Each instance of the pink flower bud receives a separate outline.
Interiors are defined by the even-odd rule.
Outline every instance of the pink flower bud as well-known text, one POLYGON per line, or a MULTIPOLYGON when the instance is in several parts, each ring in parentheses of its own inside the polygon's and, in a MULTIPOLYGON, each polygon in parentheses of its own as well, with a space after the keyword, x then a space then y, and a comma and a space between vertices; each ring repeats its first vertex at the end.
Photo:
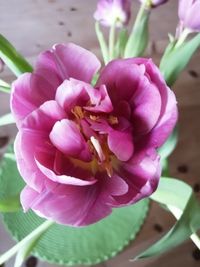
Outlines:
POLYGON ((190 29, 194 31, 200 31, 200 0, 179 0, 179 10, 178 12, 180 21, 182 26, 190 29))
POLYGON ((114 23, 118 27, 122 27, 122 26, 127 24, 130 18, 131 12, 131 1, 129 0, 99 0, 97 6, 97 8, 94 14, 94 18, 102 24, 102 25, 111 27, 114 23))

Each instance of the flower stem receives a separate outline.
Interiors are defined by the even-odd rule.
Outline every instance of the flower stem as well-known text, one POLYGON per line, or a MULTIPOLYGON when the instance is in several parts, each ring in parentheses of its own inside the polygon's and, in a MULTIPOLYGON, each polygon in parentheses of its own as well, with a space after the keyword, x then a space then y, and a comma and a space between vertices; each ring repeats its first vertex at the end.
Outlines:
POLYGON ((141 5, 134 24, 130 35, 127 42, 124 53, 124 58, 126 58, 142 56, 148 44, 149 37, 148 28, 150 12, 151 8, 151 4, 149 1, 150 0, 143 2, 141 5))
POLYGON ((6 252, 0 256, 0 266, 12 257, 28 242, 37 235, 39 235, 43 233, 45 231, 52 225, 55 223, 52 221, 45 221, 44 223, 39 226, 39 227, 34 230, 23 239, 20 241, 14 246, 6 252))
POLYGON ((96 22, 95 27, 96 34, 98 39, 102 54, 103 58, 105 64, 107 64, 109 60, 108 49, 105 39, 101 30, 100 31, 100 26, 98 22, 96 22))
POLYGON ((110 29, 109 38, 109 60, 110 62, 113 58, 114 60, 114 53, 115 37, 115 31, 116 23, 113 23, 113 24, 110 29))
POLYGON ((182 32, 175 46, 175 48, 177 48, 183 44, 187 37, 191 32, 191 30, 187 28, 185 28, 182 32))
POLYGON ((10 89, 10 85, 1 79, 0 80, 0 91, 7 93, 10 93, 11 87, 10 89))

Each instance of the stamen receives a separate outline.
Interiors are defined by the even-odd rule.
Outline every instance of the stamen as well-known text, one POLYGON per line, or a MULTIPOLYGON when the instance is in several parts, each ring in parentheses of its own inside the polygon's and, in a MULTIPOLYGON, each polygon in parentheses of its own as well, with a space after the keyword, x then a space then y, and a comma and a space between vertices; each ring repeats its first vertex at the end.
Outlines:
POLYGON ((94 147, 102 163, 105 159, 105 156, 103 152, 102 148, 98 140, 93 136, 90 138, 92 144, 94 147))
POLYGON ((71 111, 75 116, 77 119, 83 119, 84 118, 84 114, 82 108, 79 106, 75 106, 71 111))
POLYGON ((110 124, 115 125, 113 124, 118 124, 119 120, 118 122, 118 118, 112 115, 110 115, 108 120, 110 124))
POLYGON ((113 169, 111 163, 110 162, 106 162, 105 164, 105 168, 109 177, 112 177, 113 173, 113 169))
POLYGON ((94 121, 97 121, 99 118, 99 116, 91 115, 90 114, 90 119, 94 121))

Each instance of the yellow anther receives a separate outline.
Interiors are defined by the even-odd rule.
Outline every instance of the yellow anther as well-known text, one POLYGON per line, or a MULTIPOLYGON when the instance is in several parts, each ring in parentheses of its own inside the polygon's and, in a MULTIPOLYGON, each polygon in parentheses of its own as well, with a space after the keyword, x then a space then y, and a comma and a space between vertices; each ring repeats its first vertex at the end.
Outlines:
POLYGON ((99 116, 91 115, 90 114, 90 119, 94 121, 97 121, 99 118, 99 116))
POLYGON ((84 117, 84 113, 81 107, 79 106, 75 106, 71 111, 75 116, 77 119, 83 119, 84 117))
POLYGON ((118 118, 112 115, 110 115, 108 120, 110 124, 115 125, 113 124, 118 124, 119 120, 118 122, 118 118))

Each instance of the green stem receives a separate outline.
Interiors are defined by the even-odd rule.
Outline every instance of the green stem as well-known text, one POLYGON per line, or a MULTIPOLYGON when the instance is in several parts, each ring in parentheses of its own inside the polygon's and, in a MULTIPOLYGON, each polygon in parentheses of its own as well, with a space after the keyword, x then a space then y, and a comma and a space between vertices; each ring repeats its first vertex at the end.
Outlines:
POLYGON ((142 56, 148 44, 149 35, 148 30, 149 18, 150 14, 151 6, 149 1, 147 1, 141 4, 141 5, 134 24, 132 30, 127 42, 124 53, 124 58, 126 58, 142 56))
POLYGON ((10 93, 10 89, 11 89, 9 84, 4 81, 1 79, 0 80, 0 91, 1 91, 5 93, 10 93))
POLYGON ((103 58, 105 64, 107 64, 109 60, 108 49, 104 36, 100 29, 100 26, 98 22, 96 22, 95 26, 96 36, 97 34, 97 39, 98 39, 102 54, 103 58))
POLYGON ((143 16, 143 15, 146 11, 147 7, 149 7, 149 1, 147 0, 147 1, 141 4, 140 8, 135 21, 135 25, 138 25, 140 23, 141 19, 143 16))
POLYGON ((16 254, 22 247, 26 245, 27 241, 28 242, 37 235, 41 234, 45 231, 52 225, 55 223, 52 221, 46 221, 42 224, 23 239, 17 243, 17 244, 2 255, 0 257, 0 265, 2 265, 4 263, 16 254))
POLYGON ((116 23, 113 23, 113 24, 110 29, 109 38, 109 60, 110 62, 113 58, 114 60, 114 53, 115 37, 115 33, 116 23))
POLYGON ((175 46, 175 48, 177 48, 183 44, 187 37, 191 32, 191 30, 187 28, 185 28, 181 34, 175 46))
POLYGON ((1 92, 10 94, 10 89, 12 88, 4 86, 0 86, 0 90, 1 92))

